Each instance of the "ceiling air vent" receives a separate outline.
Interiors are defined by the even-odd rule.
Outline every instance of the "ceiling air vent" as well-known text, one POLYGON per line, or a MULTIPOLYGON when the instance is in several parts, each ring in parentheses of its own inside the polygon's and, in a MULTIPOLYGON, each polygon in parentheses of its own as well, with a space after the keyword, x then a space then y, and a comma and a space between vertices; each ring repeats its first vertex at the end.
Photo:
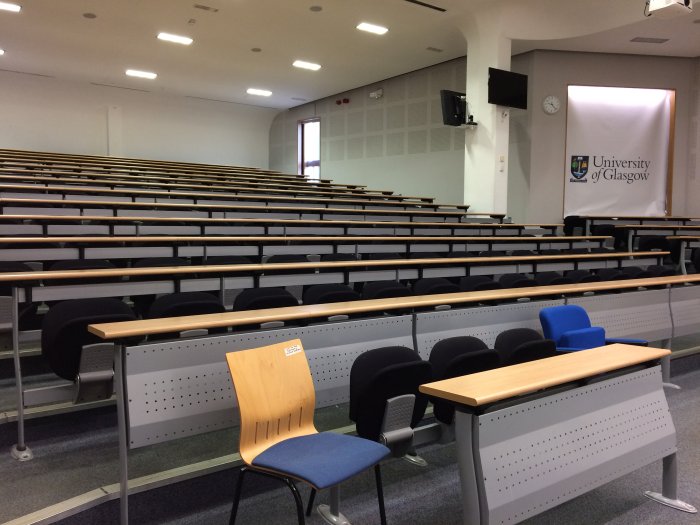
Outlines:
POLYGON ((443 8, 438 6, 417 0, 404 0, 407 2, 427 8, 441 12, 446 12, 446 9, 443 8))
POLYGON ((193 7, 197 9, 198 9, 215 13, 219 11, 219 9, 204 5, 200 4, 194 4, 193 7))
POLYGON ((670 40, 667 38, 665 38, 643 37, 636 37, 632 39, 629 41, 634 42, 640 43, 661 44, 666 42, 670 40))

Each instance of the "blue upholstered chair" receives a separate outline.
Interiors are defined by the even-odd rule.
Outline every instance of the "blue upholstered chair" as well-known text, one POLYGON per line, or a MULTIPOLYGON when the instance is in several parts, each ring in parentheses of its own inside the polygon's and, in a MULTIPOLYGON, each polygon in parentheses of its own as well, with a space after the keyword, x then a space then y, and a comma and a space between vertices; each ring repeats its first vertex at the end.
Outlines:
POLYGON ((237 397, 240 416, 240 436, 239 452, 246 466, 241 469, 235 492, 230 521, 231 525, 235 523, 244 477, 248 471, 280 479, 285 482, 294 495, 299 525, 305 524, 302 501, 293 480, 301 480, 313 486, 306 514, 311 512, 316 490, 331 488, 331 506, 321 505, 318 510, 328 522, 342 523, 344 518, 338 509, 338 484, 374 466, 382 525, 386 524, 379 462, 389 454, 389 449, 382 444, 355 436, 317 431, 314 425, 315 392, 309 366, 299 339, 264 347, 228 353, 226 357, 237 397))
POLYGON ((607 344, 618 343, 647 346, 648 342, 642 339, 622 338, 606 338, 604 328, 591 326, 591 322, 585 309, 577 305, 564 305, 540 309, 539 316, 545 338, 554 340, 559 351, 574 351, 588 349, 603 346, 607 344))

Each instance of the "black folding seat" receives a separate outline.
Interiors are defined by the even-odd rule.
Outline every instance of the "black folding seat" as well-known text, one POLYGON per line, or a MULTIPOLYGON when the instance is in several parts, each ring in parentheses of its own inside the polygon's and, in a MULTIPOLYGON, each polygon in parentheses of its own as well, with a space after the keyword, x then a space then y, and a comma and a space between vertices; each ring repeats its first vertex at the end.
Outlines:
POLYGON ((573 215, 564 217, 564 222, 563 231, 565 236, 569 236, 582 235, 585 231, 585 219, 582 219, 580 216, 573 215))
POLYGON ((522 249, 511 250, 511 255, 514 256, 532 256, 537 255, 537 252, 532 250, 522 249))
POLYGON ((408 259, 426 259, 443 258, 445 254, 441 254, 436 252, 412 252, 408 254, 408 259))
POLYGON ((535 360, 560 355, 556 349, 556 343, 552 340, 543 338, 537 331, 527 328, 514 328, 503 332, 498 335, 494 344, 494 347, 500 358, 502 363, 506 366, 535 360))
POLYGON ((375 253, 368 253, 363 255, 362 258, 364 260, 384 260, 397 259, 401 259, 406 256, 395 252, 377 252, 375 253))
MULTIPOLYGON (((203 292, 195 291, 193 292, 181 292, 164 295, 158 298, 152 303, 146 316, 150 319, 220 313, 225 312, 225 308, 217 297, 209 293, 203 292)), ((207 330, 200 331, 191 331, 180 333, 166 333, 149 336, 149 340, 172 338, 182 336, 206 335, 207 330)), ((227 328, 223 328, 215 328, 208 331, 210 333, 225 333, 227 328)))
POLYGON ((297 306, 299 305, 298 300, 289 292, 285 289, 280 287, 266 287, 262 288, 255 288, 243 290, 240 294, 237 295, 232 306, 234 311, 240 311, 297 306))
POLYGON ((367 300, 372 299, 376 299, 400 297, 404 297, 412 295, 409 288, 397 281, 372 281, 364 284, 362 292, 362 298, 367 300))
POLYGON ((631 278, 630 275, 623 272, 619 269, 615 268, 605 268, 597 270, 597 274, 602 281, 626 280, 631 278))
POLYGON ((468 251, 449 251, 446 257, 451 258, 469 258, 476 257, 478 256, 478 252, 468 251))
POLYGON ((598 282, 602 279, 597 275, 587 270, 571 270, 566 272, 565 273, 565 277, 571 279, 575 283, 583 283, 598 282))
MULTIPOLYGON (((38 312, 39 303, 31 302, 23 302, 18 304, 18 310, 19 320, 18 327, 20 331, 37 330, 41 329, 42 317, 38 312)), ((33 269, 25 263, 12 261, 0 261, 0 273, 8 273, 33 272, 33 269)), ((11 297, 13 286, 18 287, 32 285, 38 285, 39 281, 16 281, 12 283, 0 283, 0 296, 11 297)))
MULTIPOLYGON (((190 266, 190 260, 178 257, 154 257, 137 260, 133 263, 132 268, 139 268, 172 267, 177 266, 190 266)), ((143 317, 146 313, 156 298, 156 294, 150 294, 146 295, 136 295, 132 296, 132 301, 136 312, 139 316, 143 317)), ((135 282, 153 280, 159 278, 156 276, 130 276, 129 280, 135 282)))
POLYGON ((651 273, 653 277, 663 277, 672 276, 676 275, 675 267, 667 265, 651 265, 646 268, 647 271, 651 273))
MULTIPOLYGON (((350 262, 357 261, 358 259, 357 255, 353 253, 333 253, 331 254, 322 254, 320 257, 320 262, 350 262)), ((345 268, 343 266, 339 266, 334 268, 319 268, 319 272, 321 273, 338 272, 343 270, 345 268)), ((358 270, 361 268, 356 268, 354 269, 358 270)))
POLYGON ((370 350, 358 356, 351 367, 350 382, 349 418, 356 424, 357 433, 360 437, 385 443, 395 456, 403 456, 411 448, 412 430, 423 418, 427 404, 427 397, 419 393, 418 386, 433 380, 431 364, 422 360, 417 353, 408 348, 400 346, 392 346, 370 350))
POLYGON ((207 256, 206 260, 201 262, 202 265, 226 265, 249 264, 253 264, 253 260, 249 257, 245 256, 233 255, 222 255, 218 256, 207 256))
POLYGON ((542 286, 551 285, 556 285, 573 284, 574 281, 571 278, 562 276, 559 272, 551 271, 544 272, 538 272, 535 276, 535 280, 537 284, 542 286))
POLYGON ((301 254, 275 254, 266 258, 264 262, 267 264, 286 263, 304 263, 309 262, 308 256, 301 254))
POLYGON ((636 266, 630 266, 628 267, 623 267, 619 270, 623 273, 629 276, 629 278, 634 279, 649 278, 654 276, 652 272, 645 270, 640 267, 636 266))
POLYGON ((460 278, 459 285, 461 291, 478 291, 498 289, 503 288, 501 284, 489 277, 484 275, 474 275, 460 278))
POLYGON ((445 278, 435 277, 437 278, 425 278, 415 281, 412 288, 414 295, 425 295, 449 293, 455 293, 460 291, 459 286, 445 278))
POLYGON ((556 249, 551 248, 547 249, 543 249, 539 250, 539 254, 545 256, 554 256, 565 255, 571 253, 568 251, 563 251, 560 249, 556 249))
POLYGON ((500 275, 499 282, 503 288, 518 288, 536 286, 537 284, 535 280, 528 277, 523 274, 519 273, 510 273, 500 275))
MULTIPOLYGON (((499 367, 500 361, 498 354, 493 350, 488 348, 484 342, 474 336, 458 336, 444 339, 435 344, 430 353, 429 361, 433 367, 433 376, 436 381, 483 371, 499 367)), ((448 425, 452 423, 455 409, 453 404, 440 399, 431 399, 434 406, 434 415, 438 421, 448 425)))
MULTIPOLYGON (((53 262, 47 271, 61 271, 84 270, 115 269, 115 265, 108 260, 100 259, 80 259, 76 260, 66 260, 53 262)), ((66 285, 97 284, 107 282, 112 282, 120 280, 120 278, 107 278, 99 277, 88 279, 75 279, 47 280, 45 284, 66 285)))
POLYGON ((483 250, 485 251, 480 251, 478 254, 479 257, 503 257, 507 255, 506 251, 500 250, 483 250))
POLYGON ((112 298, 95 298, 62 301, 53 306, 45 315, 42 323, 41 350, 53 372, 63 379, 74 381, 78 390, 75 396, 76 400, 93 399, 101 399, 111 396, 113 364, 110 358, 113 353, 113 345, 105 342, 89 332, 86 327, 92 324, 118 322, 135 320, 136 317, 130 307, 122 301, 112 298), (81 378, 81 372, 91 372, 90 377, 81 378))
POLYGON ((338 302, 352 301, 361 299, 360 294, 348 286, 343 284, 335 283, 329 284, 321 284, 310 286, 304 291, 302 304, 324 304, 338 302))

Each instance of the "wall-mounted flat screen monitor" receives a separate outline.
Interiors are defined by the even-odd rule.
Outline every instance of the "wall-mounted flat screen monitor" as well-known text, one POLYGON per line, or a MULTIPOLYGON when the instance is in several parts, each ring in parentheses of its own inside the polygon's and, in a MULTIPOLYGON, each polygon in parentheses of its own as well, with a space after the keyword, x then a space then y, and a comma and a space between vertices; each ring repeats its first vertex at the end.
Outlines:
POLYGON ((489 67, 488 94, 488 102, 497 105, 522 109, 527 109, 527 91, 528 79, 527 75, 512 72, 489 67))
POLYGON ((467 107, 465 93, 461 93, 449 90, 441 90, 440 92, 442 109, 443 123, 446 125, 455 126, 460 126, 466 123, 467 119, 467 107))

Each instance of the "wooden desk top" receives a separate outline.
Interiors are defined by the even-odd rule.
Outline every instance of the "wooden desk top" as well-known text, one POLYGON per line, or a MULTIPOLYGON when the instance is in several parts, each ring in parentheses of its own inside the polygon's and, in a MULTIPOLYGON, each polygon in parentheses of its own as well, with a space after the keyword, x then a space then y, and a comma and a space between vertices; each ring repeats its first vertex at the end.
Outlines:
POLYGON ((441 207, 460 209, 466 209, 469 205, 446 204, 419 202, 407 202, 387 200, 378 200, 351 198, 338 198, 303 196, 239 195, 231 195, 224 192, 163 191, 151 190, 140 190, 121 188, 110 189, 90 188, 82 186, 69 185, 7 184, 1 183, 0 190, 17 190, 37 192, 58 192, 106 195, 151 196, 188 198, 193 199, 215 199, 239 201, 243 200, 252 201, 279 201, 286 202, 291 201, 324 203, 331 204, 345 204, 394 206, 401 207, 416 206, 436 209, 441 207))
POLYGON ((582 215, 578 217, 586 220, 596 220, 600 219, 605 220, 605 219, 614 220, 623 220, 627 219, 636 220, 674 220, 678 221, 687 220, 692 220, 692 218, 687 216, 647 216, 625 215, 617 215, 613 216, 607 215, 582 215))
POLYGON ((478 257, 432 258, 311 262, 287 263, 264 263, 155 267, 49 271, 11 272, 0 272, 0 282, 32 281, 70 279, 86 279, 143 276, 158 276, 223 273, 267 272, 293 270, 337 269, 341 271, 345 269, 378 268, 386 266, 396 267, 441 266, 470 264, 483 265, 502 263, 524 263, 561 262, 587 260, 608 260, 629 257, 643 257, 647 256, 662 257, 670 252, 618 252, 607 254, 579 254, 544 256, 540 255, 528 256, 478 257))
POLYGON ((676 235, 672 235, 670 236, 666 236, 666 238, 672 240, 691 241, 695 241, 700 240, 700 236, 686 235, 680 236, 676 235))
POLYGON ((459 228, 476 229, 480 228, 487 229, 514 229, 541 228, 548 229, 561 227, 563 224, 551 224, 541 223, 531 224, 462 222, 458 223, 440 222, 384 221, 348 220, 292 219, 256 218, 216 218, 192 217, 128 216, 74 215, 12 214, 0 214, 0 221, 38 221, 59 223, 88 221, 93 222, 119 222, 190 223, 223 224, 240 224, 244 225, 255 224, 300 225, 325 225, 332 226, 336 225, 361 227, 406 226, 415 228, 426 227, 459 228))
POLYGON ((391 310, 432 307, 440 305, 454 305, 533 297, 572 294, 579 294, 590 291, 601 291, 685 283, 700 282, 700 275, 692 276, 683 275, 670 277, 634 279, 565 285, 556 285, 429 295, 332 303, 320 305, 309 305, 212 314, 110 323, 95 324, 88 327, 89 331, 103 339, 112 340, 154 334, 265 323, 265 322, 320 318, 336 315, 349 315, 391 310))
MULTIPOLYGON (((397 215, 439 217, 454 217, 461 218, 467 215, 464 211, 452 210, 427 210, 423 209, 411 210, 396 209, 392 210, 300 206, 274 206, 237 204, 201 203, 193 204, 161 202, 136 202, 112 201, 96 199, 83 200, 67 199, 13 198, 0 198, 0 205, 40 205, 57 206, 72 205, 80 207, 95 206, 101 207, 122 208, 174 209, 191 211, 206 210, 241 211, 249 211, 278 213, 326 213, 349 214, 382 215, 397 215)), ((469 213, 470 216, 499 216, 495 214, 484 213, 469 213)))
POLYGON ((381 241, 382 243, 439 242, 452 244, 461 242, 488 243, 510 242, 519 243, 551 243, 585 241, 604 241, 610 238, 606 236, 578 236, 544 237, 514 236, 456 236, 452 235, 438 236, 378 236, 356 235, 330 236, 323 235, 301 236, 290 235, 286 236, 275 236, 271 235, 259 236, 255 235, 241 236, 186 236, 145 235, 141 236, 58 236, 36 237, 0 237, 0 244, 61 243, 92 243, 97 244, 120 243, 152 243, 156 242, 175 243, 179 242, 208 243, 228 242, 256 244, 279 242, 319 242, 342 243, 367 242, 381 241))
POLYGON ((679 231, 688 230, 700 230, 700 224, 696 225, 651 225, 647 224, 635 225, 626 224, 624 225, 617 225, 613 226, 617 229, 626 230, 667 230, 672 231, 681 230, 679 231))
POLYGON ((602 347, 570 353, 520 364, 421 385, 418 389, 423 393, 460 404, 476 407, 511 398, 543 389, 594 376, 600 374, 658 359, 670 354, 670 350, 621 344, 613 344, 602 347))

